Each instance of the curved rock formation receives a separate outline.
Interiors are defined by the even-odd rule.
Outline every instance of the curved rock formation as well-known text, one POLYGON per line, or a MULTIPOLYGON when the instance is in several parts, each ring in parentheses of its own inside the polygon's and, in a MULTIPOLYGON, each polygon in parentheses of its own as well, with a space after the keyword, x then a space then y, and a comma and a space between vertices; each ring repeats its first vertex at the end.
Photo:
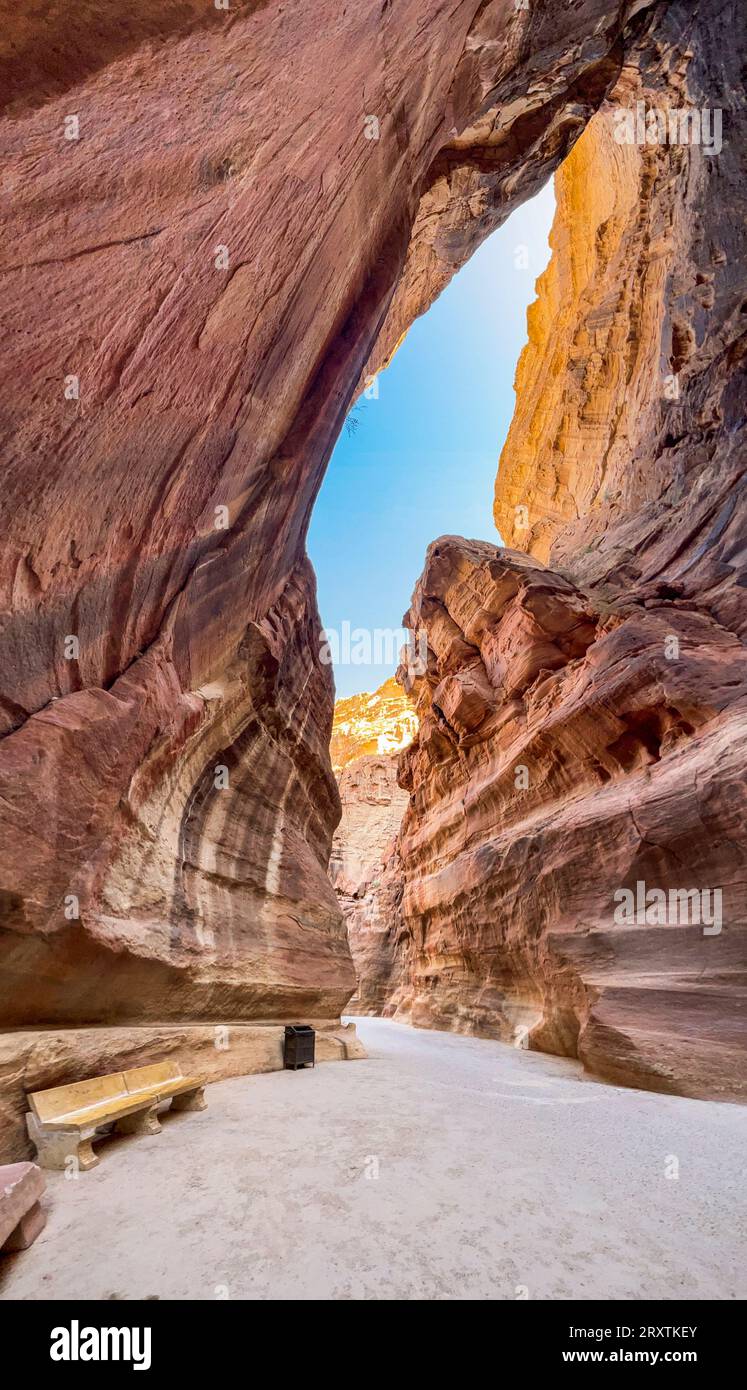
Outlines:
MULTIPOLYGON (((89 3, 9 16, 1 75, 8 103, 1 133, 7 215, 3 254, 2 561, 0 568, 0 961, 4 1025, 134 1024, 157 1032, 164 1020, 335 1018, 354 985, 342 921, 324 870, 339 809, 326 748, 332 713, 332 688, 317 659, 319 618, 304 548, 310 507, 357 383, 390 355, 402 333, 484 235, 551 174, 627 72, 681 71, 688 100, 722 99, 735 58, 735 8, 598 0, 524 9, 500 0, 350 0, 342 9, 305 0, 291 6, 235 0, 229 11, 169 0, 157 13, 139 2, 114 20, 89 3)), ((678 212, 676 320, 665 313, 671 362, 684 374, 682 399, 647 458, 642 434, 635 476, 654 470, 656 505, 641 518, 641 481, 631 487, 630 521, 606 535, 599 582, 640 586, 638 604, 663 583, 686 603, 707 590, 708 621, 734 631, 738 607, 735 422, 740 418, 735 264, 738 148, 728 142, 715 170, 690 150, 672 177, 678 212)), ((59 1080, 53 1061, 35 1072, 37 1086, 59 1080)))
POLYGON ((51 703, 3 743, 5 853, 14 856, 13 893, 5 892, 3 1021, 19 1026, 30 1023, 245 1019, 305 1014, 320 1018, 337 1016, 354 983, 339 915, 324 872, 339 801, 327 758, 331 688, 328 669, 314 659, 316 627, 313 577, 306 563, 262 622, 249 625, 236 652, 218 679, 185 692, 174 663, 172 619, 153 648, 107 690, 82 691, 51 703), (305 720, 298 721, 295 708, 302 690, 309 701, 305 720), (109 953, 117 968, 102 968, 109 953))
POLYGON ((2 657, 3 970, 13 977, 1 1013, 5 1023, 204 1016, 219 1007, 254 1017, 303 1008, 334 1015, 353 986, 342 923, 323 873, 338 806, 324 750, 333 694, 314 664, 318 618, 304 554, 305 530, 322 472, 367 358, 424 305, 479 237, 556 166, 617 71, 629 7, 589 0, 556 18, 489 3, 351 3, 338 16, 304 0, 298 6, 240 5, 230 11, 169 5, 156 21, 139 5, 126 24, 87 27, 86 6, 69 26, 59 5, 34 29, 22 14, 10 19, 5 63, 4 186, 11 199, 2 265, 4 305, 2 657), (449 190, 450 248, 430 218, 440 272, 423 286, 408 257, 435 188, 449 190), (477 228, 463 191, 486 208, 477 228), (213 785, 216 767, 228 768, 228 786, 213 785))

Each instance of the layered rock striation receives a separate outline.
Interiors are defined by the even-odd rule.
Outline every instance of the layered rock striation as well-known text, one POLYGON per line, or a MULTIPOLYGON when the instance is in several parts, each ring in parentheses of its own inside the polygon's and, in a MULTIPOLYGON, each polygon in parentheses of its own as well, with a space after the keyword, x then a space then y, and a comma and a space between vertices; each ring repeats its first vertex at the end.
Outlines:
MULTIPOLYGON (((326 463, 358 383, 382 365, 406 329, 482 239, 555 170, 604 101, 629 99, 620 83, 680 81, 687 100, 738 105, 736 7, 595 0, 526 10, 500 0, 352 0, 342 8, 301 0, 294 7, 238 1, 228 11, 188 4, 138 5, 115 23, 89 3, 9 17, 2 65, 5 238, 0 266, 5 321, 0 449, 3 495, 0 577, 0 1026, 70 1030, 72 1040, 97 1023, 122 1028, 121 1058, 131 1055, 131 1027, 158 1046, 163 1025, 311 1017, 333 1023, 355 984, 344 924, 325 871, 339 806, 327 749, 334 693, 319 657, 319 616, 304 544, 308 520, 326 463)), ((739 142, 729 140, 717 163, 692 150, 655 185, 658 199, 672 199, 674 251, 659 262, 649 226, 641 231, 652 294, 664 293, 662 341, 681 383, 680 403, 653 429, 641 421, 623 519, 609 526, 591 568, 604 604, 632 588, 636 605, 669 600, 733 635, 740 605, 737 423, 740 419, 739 142)), ((91 1063, 87 1052, 37 1063, 34 1082, 46 1086, 91 1063)), ((119 1065, 116 1041, 107 1040, 106 1066, 119 1065)), ((570 483, 584 508, 586 483, 570 483)), ((634 251, 615 262, 628 275, 634 251)))
POLYGON ((400 784, 411 793, 392 867, 403 891, 392 933, 406 959, 397 962, 387 996, 416 1023, 496 1036, 523 1045, 580 1057, 593 1071, 626 1084, 732 1097, 744 1088, 746 934, 744 888, 744 844, 747 666, 741 641, 701 611, 666 600, 598 607, 593 593, 517 551, 445 536, 431 546, 407 621, 428 631, 429 669, 422 677, 403 671, 420 715, 420 734, 400 759, 400 784), (664 911, 655 895, 644 919, 625 918, 622 889, 636 897, 639 883, 667 894, 664 911))
POLYGON ((349 762, 338 779, 343 814, 333 840, 329 872, 345 919, 358 985, 345 1011, 354 1014, 385 1014, 393 1011, 392 994, 395 971, 403 960, 392 924, 397 921, 402 890, 396 859, 396 840, 409 795, 397 785, 397 756, 393 755, 363 755, 349 762))

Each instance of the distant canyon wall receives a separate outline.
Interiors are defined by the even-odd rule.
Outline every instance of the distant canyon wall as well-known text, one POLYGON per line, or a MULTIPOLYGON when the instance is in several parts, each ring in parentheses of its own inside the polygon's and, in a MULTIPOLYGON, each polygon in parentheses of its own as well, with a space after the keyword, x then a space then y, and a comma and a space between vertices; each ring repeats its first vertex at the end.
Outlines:
POLYGON ((745 420, 745 103, 734 57, 744 43, 742 14, 673 5, 653 18, 631 47, 607 101, 559 171, 551 260, 529 315, 529 341, 518 366, 516 412, 502 455, 496 487, 496 521, 511 549, 446 536, 432 544, 405 623, 428 637, 428 671, 399 673, 420 715, 420 734, 400 758, 399 783, 411 796, 380 892, 399 907, 368 968, 376 978, 364 988, 419 1025, 494 1035, 521 1045, 579 1057, 595 1073, 626 1084, 733 1100, 747 1088, 747 834, 747 744, 745 420), (723 113, 723 149, 616 141, 615 108, 719 108, 723 113), (625 893, 650 894, 647 916, 625 917, 625 893))
POLYGON ((417 730, 417 716, 409 700, 394 677, 388 679, 373 693, 365 693, 338 699, 335 704, 330 743, 330 754, 333 770, 338 777, 351 762, 370 756, 386 757, 394 754, 410 743, 417 730))
POLYGON ((399 683, 390 677, 374 693, 367 692, 336 700, 330 749, 343 811, 331 845, 330 876, 345 921, 358 987, 347 1005, 346 1013, 385 1014, 395 1011, 392 997, 394 974, 404 960, 393 924, 397 922, 402 890, 396 841, 409 795, 397 784, 398 752, 411 743, 419 726, 414 707, 399 683))
POLYGON ((345 920, 357 981, 357 990, 346 1006, 347 1013, 385 1015, 395 1010, 392 998, 396 972, 406 964, 394 926, 398 921, 402 890, 400 866, 397 855, 397 836, 409 797, 397 784, 397 756, 393 755, 365 755, 350 761, 338 778, 343 813, 334 838, 329 872, 345 920))

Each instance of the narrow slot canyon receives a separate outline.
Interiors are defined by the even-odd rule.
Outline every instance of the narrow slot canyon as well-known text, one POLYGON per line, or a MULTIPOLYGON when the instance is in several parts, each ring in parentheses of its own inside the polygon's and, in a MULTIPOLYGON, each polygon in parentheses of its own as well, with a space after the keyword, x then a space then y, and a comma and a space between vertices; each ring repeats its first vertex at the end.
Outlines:
MULTIPOLYGON (((682 902, 707 873, 733 903, 739 901, 745 851, 738 826, 744 789, 744 651, 740 629, 694 598, 701 581, 667 582, 707 555, 709 544, 673 534, 675 512, 693 506, 678 477, 655 502, 647 469, 644 548, 620 562, 620 530, 631 534, 630 459, 645 421, 665 419, 669 404, 646 399, 661 360, 666 304, 659 301, 668 258, 675 258, 675 215, 663 207, 650 156, 615 143, 612 111, 595 115, 559 170, 551 257, 529 310, 529 335, 516 374, 516 410, 503 448, 495 488, 495 522, 510 548, 448 535, 432 542, 404 622, 410 634, 395 686, 339 703, 336 721, 343 820, 334 841, 332 874, 347 921, 359 982, 350 1010, 405 1019, 417 1025, 480 1035, 582 1060, 591 1072, 619 1084, 731 1100, 745 1097, 744 937, 701 919, 668 920, 670 894, 682 902), (619 919, 619 894, 639 895, 638 883, 656 890, 641 919, 619 919), (650 284, 650 224, 662 221, 650 284), (379 703, 382 747, 375 745, 379 703)), ((736 508, 727 486, 707 499, 709 517, 731 518, 736 508)), ((667 478, 673 465, 666 439, 655 460, 667 478)), ((716 589, 735 580, 722 566, 716 589)))
POLYGON ((743 1300, 739 1185, 747 1093, 747 554, 745 550, 745 100, 739 54, 742 8, 693 0, 349 0, 344 4, 240 0, 97 7, 12 16, 0 64, 5 205, 0 606, 0 1165, 48 1168, 40 1239, 0 1258, 0 1301, 327 1299, 743 1300), (110 1245, 67 1290, 109 1215, 110 1245), (290 1038, 316 1065, 289 1071, 290 1038))

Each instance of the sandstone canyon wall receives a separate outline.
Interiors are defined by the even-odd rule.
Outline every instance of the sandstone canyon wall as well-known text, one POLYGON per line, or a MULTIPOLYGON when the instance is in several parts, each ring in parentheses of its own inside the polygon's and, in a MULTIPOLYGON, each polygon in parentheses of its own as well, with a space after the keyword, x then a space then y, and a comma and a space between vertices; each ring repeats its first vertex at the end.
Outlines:
MULTIPOLYGON (((339 804, 327 752, 333 693, 318 659, 318 611, 304 541, 322 473, 359 380, 388 357, 404 331, 487 233, 553 172, 620 75, 628 53, 669 7, 597 0, 520 8, 501 0, 352 0, 340 5, 235 0, 229 11, 201 2, 68 7, 53 0, 30 13, 8 9, 1 50, 3 239, 2 562, 0 569, 0 964, 4 1037, 3 1077, 20 1114, 24 1085, 50 1085, 92 1068, 91 1028, 106 1029, 106 1067, 129 1064, 136 1026, 140 1054, 172 1024, 184 1042, 226 1019, 242 1026, 300 1016, 333 1023, 355 985, 344 925, 325 871, 339 804)), ((683 25, 699 13, 693 3, 675 7, 683 25)))
POLYGON ((412 705, 394 678, 388 678, 373 694, 365 693, 337 700, 335 704, 330 743, 330 754, 333 770, 338 777, 350 763, 367 756, 378 755, 385 758, 399 751, 409 744, 417 731, 418 721, 412 705))
POLYGON ((529 316, 529 341, 517 369, 517 408, 497 473, 496 520, 511 550, 446 536, 431 545, 406 623, 428 635, 428 671, 400 673, 421 718, 419 735, 400 760, 399 782, 411 797, 382 893, 401 906, 368 969, 387 1008, 423 1025, 490 1034, 524 1045, 580 1057, 598 1075, 628 1084, 733 1099, 747 1091, 747 778, 745 414, 745 99, 733 56, 743 45, 743 19, 736 10, 672 6, 638 36, 605 102, 559 172, 552 258, 529 316), (615 109, 649 107, 723 110, 724 148, 617 143, 615 109), (616 893, 640 884, 665 892, 720 891, 724 906, 720 931, 678 912, 665 923, 656 904, 637 926, 615 922, 616 893))
POLYGON ((404 966, 404 958, 394 925, 398 920, 402 891, 396 841, 409 796, 397 784, 397 757, 368 755, 349 763, 338 779, 343 813, 333 841, 330 874, 346 924, 358 985, 345 1011, 352 1014, 386 1014, 393 1011, 392 996, 397 969, 404 966))
POLYGON ((404 960, 393 924, 397 922, 402 889, 396 859, 396 840, 409 795, 397 784, 397 753, 412 742, 418 727, 417 715, 399 683, 390 678, 373 694, 365 693, 336 701, 330 750, 340 794, 342 815, 331 845, 330 876, 344 917, 357 980, 357 988, 345 1011, 354 1014, 385 1014, 394 1010, 391 1000, 394 974, 404 960))

